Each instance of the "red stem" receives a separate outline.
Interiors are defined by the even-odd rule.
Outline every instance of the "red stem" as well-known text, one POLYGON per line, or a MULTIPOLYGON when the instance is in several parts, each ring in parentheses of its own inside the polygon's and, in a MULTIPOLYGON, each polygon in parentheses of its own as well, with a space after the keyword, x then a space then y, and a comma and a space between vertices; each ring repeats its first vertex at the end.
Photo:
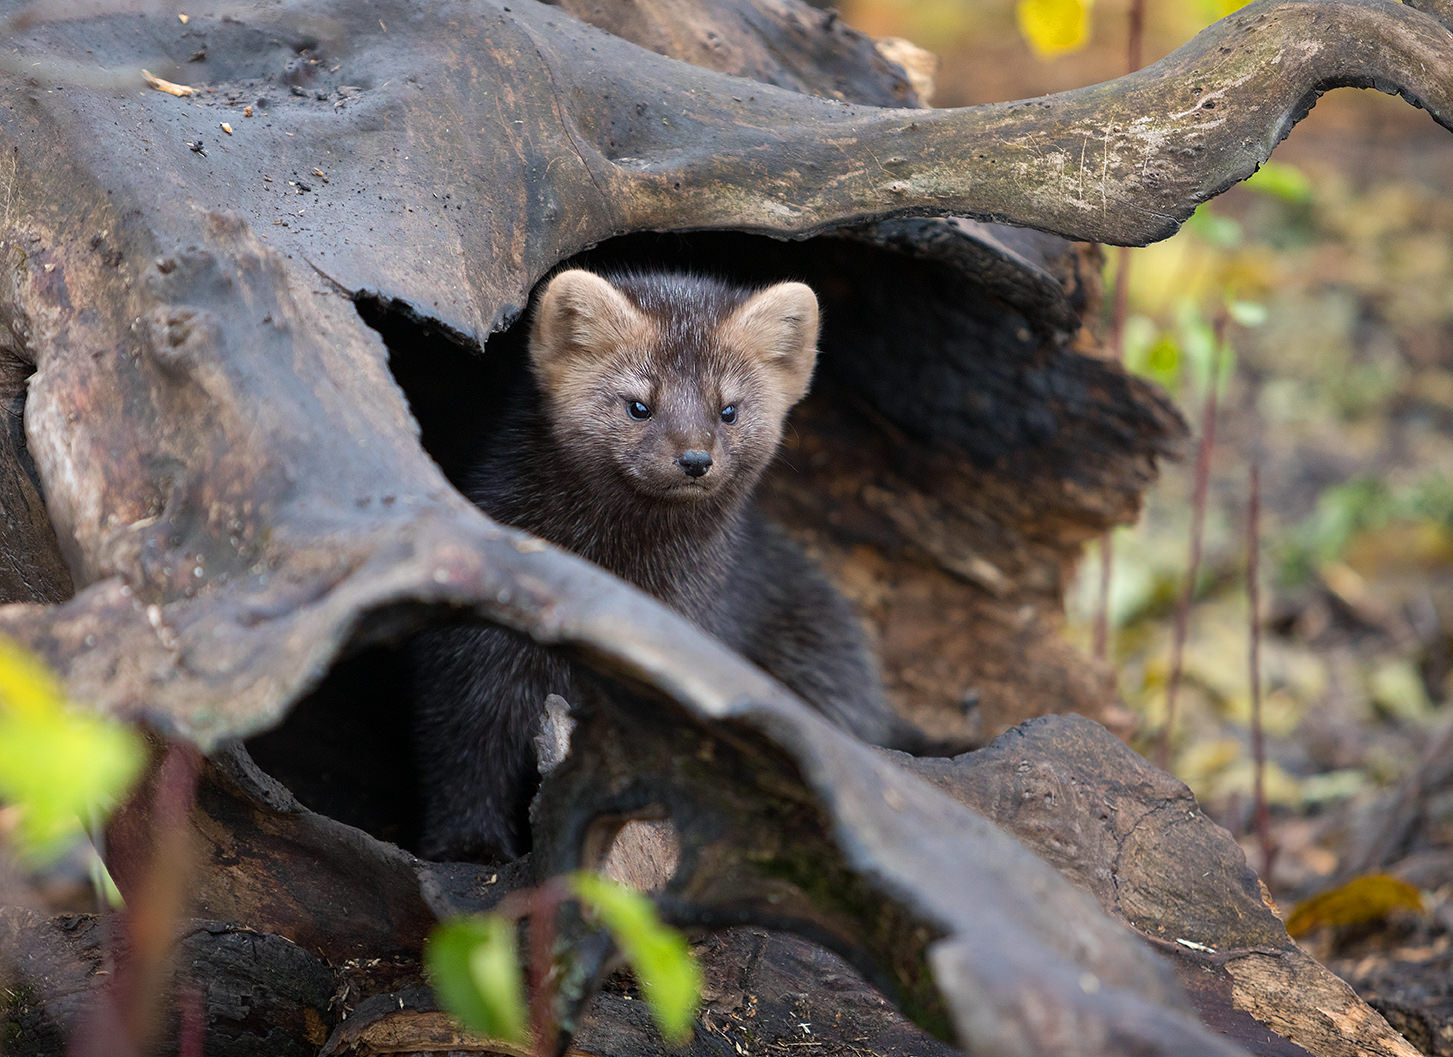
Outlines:
POLYGON ((1268 807, 1265 794, 1265 747, 1262 708, 1260 653, 1261 613, 1259 578, 1259 564, 1261 493, 1259 458, 1253 453, 1250 469, 1248 508, 1248 541, 1247 585, 1249 608, 1249 654, 1251 705, 1251 738, 1254 766, 1254 793, 1255 825, 1261 856, 1261 878, 1269 885, 1275 850, 1272 842, 1268 807))
MULTIPOLYGON (((1108 615, 1110 590, 1113 574, 1112 532, 1108 530, 1102 534, 1100 542, 1100 576, 1092 633, 1092 655, 1096 661, 1107 661, 1109 630, 1108 615)), ((1124 332, 1128 311, 1128 277, 1131 260, 1130 247, 1118 247, 1116 275, 1112 293, 1112 312, 1107 346, 1115 362, 1124 363, 1124 332)), ((1144 0, 1132 0, 1127 15, 1127 72, 1133 72, 1140 68, 1143 48, 1144 0)))
POLYGON ((204 998, 200 989, 195 985, 189 985, 180 994, 178 1000, 180 1018, 179 1029, 178 1057, 205 1057, 205 1032, 206 1022, 204 998))
POLYGON ((1165 721, 1160 733, 1157 754, 1157 764, 1163 771, 1169 767, 1170 745, 1177 714, 1177 699, 1182 676, 1184 650, 1190 612, 1201 561, 1211 455, 1214 448, 1218 393, 1227 319, 1224 309, 1216 318, 1212 363, 1201 415, 1201 427, 1195 468, 1189 561, 1183 589, 1177 606, 1170 673, 1168 678, 1165 721))
POLYGON ((559 878, 536 887, 530 897, 529 956, 530 1012, 535 1057, 550 1057, 558 1026, 553 1013, 554 987, 550 972, 555 942, 557 912, 567 893, 559 878))
POLYGON ((1127 58, 1128 72, 1133 72, 1141 68, 1142 62, 1145 4, 1144 0, 1132 0, 1127 17, 1128 26, 1127 41, 1127 58))
POLYGON ((68 1048, 72 1057, 118 1057, 149 1052, 149 1044, 158 1026, 162 1003, 170 982, 171 962, 179 920, 185 915, 193 859, 188 816, 194 804, 202 757, 194 747, 175 742, 167 744, 151 784, 150 808, 141 817, 145 824, 140 838, 147 847, 145 868, 136 885, 128 885, 126 910, 119 916, 118 940, 108 953, 113 975, 94 1008, 86 1013, 68 1048))

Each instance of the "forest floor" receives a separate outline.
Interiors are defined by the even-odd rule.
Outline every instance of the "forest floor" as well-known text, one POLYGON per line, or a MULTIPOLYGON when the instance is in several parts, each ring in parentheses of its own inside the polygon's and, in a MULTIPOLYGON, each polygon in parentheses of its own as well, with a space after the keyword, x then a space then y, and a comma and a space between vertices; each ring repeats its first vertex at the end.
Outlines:
MULTIPOLYGON (((1208 485, 1204 555, 1187 632, 1170 767, 1195 789, 1207 811, 1240 836, 1286 914, 1305 907, 1300 938, 1429 1054, 1453 1054, 1453 622, 1453 137, 1393 99, 1331 96, 1275 156, 1294 169, 1266 191, 1243 189, 1216 202, 1207 218, 1171 243, 1132 256, 1131 290, 1140 347, 1126 352, 1175 391, 1198 439, 1204 434, 1205 352, 1193 349, 1218 296, 1255 304, 1254 326, 1230 325, 1208 485), (1248 575, 1250 467, 1260 467, 1261 715, 1265 735, 1270 864, 1254 830, 1248 575), (1411 887, 1364 879, 1388 874, 1411 887)), ((1123 693, 1154 732, 1164 727, 1177 604, 1188 568, 1196 459, 1168 467, 1141 524, 1116 540, 1113 659, 1123 693)), ((1098 591, 1098 563, 1087 563, 1076 601, 1082 618, 1098 591)))
MULTIPOLYGON (((1430 1055, 1453 1055, 1453 395, 1453 137, 1394 99, 1344 91, 1328 98, 1276 153, 1269 179, 1218 198, 1173 240, 1131 254, 1126 360, 1175 394, 1195 437, 1185 460, 1167 466, 1139 524, 1116 535, 1110 595, 1110 657, 1123 697, 1143 718, 1139 749, 1158 759, 1171 682, 1178 682, 1168 768, 1192 786, 1206 811, 1238 836, 1300 939, 1430 1055), (1206 431, 1205 394, 1216 363, 1217 318, 1227 303, 1204 517, 1204 548, 1178 676, 1173 676, 1178 605, 1190 564, 1197 449, 1206 431), (1248 559, 1254 545, 1258 556, 1260 695, 1269 825, 1261 838, 1255 813, 1248 559), (1259 467, 1261 512, 1254 541, 1248 518, 1252 465, 1259 467)), ((1071 599, 1072 631, 1088 648, 1101 585, 1099 561, 1087 559, 1071 599)))
MULTIPOLYGON (((1206 812, 1237 835, 1302 943, 1348 981, 1426 1054, 1453 1056, 1453 196, 1453 136, 1404 101, 1372 92, 1338 91, 1325 96, 1274 154, 1270 171, 1212 201, 1170 241, 1130 252, 1125 359, 1174 395, 1193 433, 1185 459, 1166 464, 1139 523, 1114 535, 1108 654, 1122 697, 1141 718, 1136 747, 1190 784, 1206 812), (1178 678, 1173 676, 1177 612, 1190 564, 1198 444, 1205 433, 1206 392, 1216 359, 1218 319, 1224 332, 1204 518, 1204 545, 1178 678), (1260 707, 1269 821, 1264 839, 1257 834, 1247 569, 1255 547, 1259 590, 1260 707), (1250 539, 1247 514, 1253 464, 1260 473, 1258 539, 1250 539), (1162 748, 1170 682, 1179 685, 1169 742, 1162 748)), ((934 106, 1030 97, 1111 78, 1124 71, 1128 0, 1101 0, 1092 13, 1089 47, 1050 60, 1034 57, 1016 30, 1012 4, 846 0, 845 17, 875 35, 903 35, 941 55, 934 106)), ((1222 12, 1203 0, 1183 6, 1145 5, 1144 62, 1168 52, 1222 12)), ((1101 562, 1091 552, 1068 599, 1071 637, 1091 651, 1101 592, 1101 562)), ((1109 248, 1105 319, 1119 252, 1109 248)))

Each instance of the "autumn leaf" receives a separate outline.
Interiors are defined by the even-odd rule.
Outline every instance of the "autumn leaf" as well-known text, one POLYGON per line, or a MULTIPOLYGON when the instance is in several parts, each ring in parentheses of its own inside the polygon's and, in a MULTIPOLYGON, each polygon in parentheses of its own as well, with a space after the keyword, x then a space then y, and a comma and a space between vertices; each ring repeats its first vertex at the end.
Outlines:
POLYGON ((1092 0, 1019 0, 1016 7, 1017 22, 1022 35, 1040 57, 1048 58, 1080 49, 1086 44, 1088 37, 1089 10, 1092 0))
POLYGON ((1361 924, 1380 920, 1399 909, 1420 910, 1424 904, 1418 888, 1405 881, 1387 874, 1371 874, 1356 878, 1341 886, 1319 894, 1298 904, 1286 920, 1287 933, 1298 938, 1320 927, 1361 924))

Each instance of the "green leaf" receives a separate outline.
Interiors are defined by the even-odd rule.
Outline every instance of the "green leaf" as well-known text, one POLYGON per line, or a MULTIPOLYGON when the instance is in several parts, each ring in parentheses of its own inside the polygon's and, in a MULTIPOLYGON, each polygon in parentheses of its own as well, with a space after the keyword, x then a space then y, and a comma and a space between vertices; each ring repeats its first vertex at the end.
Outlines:
POLYGON ((522 1047, 528 1045, 527 1015, 522 972, 519 965, 514 923, 497 915, 477 915, 453 920, 435 927, 424 948, 424 963, 441 1004, 469 1030, 522 1047))
POLYGON ((1088 39, 1088 17, 1091 0, 1019 0, 1016 6, 1016 17, 1021 34, 1039 56, 1047 58, 1074 51, 1083 47, 1088 39))
POLYGON ((1246 187, 1293 204, 1303 204, 1309 202, 1313 195, 1313 186, 1310 179, 1300 169, 1288 163, 1268 161, 1244 182, 1246 187))
POLYGON ((1226 306, 1228 314, 1233 321, 1244 327, 1258 327, 1264 324, 1269 316, 1268 310, 1263 303, 1233 299, 1227 301, 1226 306))
POLYGON ((140 774, 146 757, 143 743, 138 733, 105 717, 68 709, 58 683, 39 661, 13 643, 0 638, 0 798, 20 809, 17 836, 20 853, 31 860, 43 860, 58 854, 81 830, 81 818, 110 810, 128 792, 140 774))
POLYGON ((1193 234, 1213 249, 1228 250, 1236 249, 1245 243, 1244 229, 1240 223, 1232 218, 1224 216, 1214 210, 1209 202, 1199 205, 1184 225, 1184 230, 1193 234))
POLYGON ((1169 389, 1175 389, 1179 384, 1182 368, 1182 355, 1180 347, 1173 335, 1167 333, 1161 335, 1157 341, 1149 347, 1146 354, 1145 367, 1150 376, 1169 389))
POLYGON ((683 936, 660 921, 653 903, 645 895, 591 873, 581 872, 571 876, 571 886, 578 898, 598 915, 621 949, 640 982, 657 1024, 664 1038, 673 1045, 688 1042, 699 1001, 702 985, 701 973, 683 936))

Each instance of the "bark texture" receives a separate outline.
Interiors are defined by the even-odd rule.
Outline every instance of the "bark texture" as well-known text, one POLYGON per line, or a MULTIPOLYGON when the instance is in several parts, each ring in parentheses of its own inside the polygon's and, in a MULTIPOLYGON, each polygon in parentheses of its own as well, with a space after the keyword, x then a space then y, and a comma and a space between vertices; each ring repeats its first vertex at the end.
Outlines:
MULTIPOLYGON (((0 629, 43 654, 78 701, 214 749, 339 692, 343 657, 371 657, 429 621, 489 620, 570 652, 638 691, 639 710, 597 717, 538 805, 536 870, 586 863, 620 815, 669 813, 685 855, 662 900, 681 921, 790 925, 834 947, 929 1030, 982 1054, 1226 1054, 1237 1048, 1206 1028, 1154 957, 1103 909, 1152 935, 1183 967, 1202 1018, 1255 1052, 1405 1052, 1376 1017, 1298 958, 1229 849, 1204 862, 1209 830, 1188 802, 1090 728, 1058 720, 1104 769, 1078 780, 1036 750, 997 775, 989 802, 964 806, 959 773, 887 758, 831 730, 779 687, 672 614, 586 563, 489 522, 447 483, 463 412, 447 390, 509 362, 508 334, 484 344, 520 314, 537 279, 565 259, 682 254, 653 233, 717 229, 688 247, 744 276, 800 266, 839 307, 821 388, 790 456, 809 469, 817 496, 780 480, 769 504, 801 523, 839 522, 820 545, 888 629, 913 604, 1001 629, 982 657, 950 632, 885 643, 900 699, 1105 701, 1104 685, 1052 639, 1061 580, 1081 539, 1129 515, 1180 425, 1160 397, 1089 353, 1078 331, 1089 271, 1061 242, 935 217, 947 214, 1132 245, 1167 235, 1202 201, 1252 172, 1321 91, 1344 84, 1391 89, 1453 124, 1453 43, 1445 7, 1366 0, 1258 0, 1153 67, 1111 83, 1035 100, 960 110, 924 111, 874 49, 806 8, 741 3, 704 34, 662 31, 700 13, 693 4, 579 10, 668 54, 718 53, 715 70, 678 62, 539 3, 398 2, 202 5, 189 18, 109 10, 67 19, 11 17, 12 56, 0 66, 0 398, 0 500, 5 504, 0 629), (1048 789, 1090 788, 1070 834, 1024 806, 1023 776, 1043 767, 1048 789), (796 32, 768 86, 729 73, 762 75, 771 48, 711 49, 711 38, 772 44, 796 32), (1124 832, 1106 805, 1122 788, 1153 801, 1124 832), (985 813, 1060 858, 1077 887, 987 820, 985 813), (182 99, 140 87, 141 66, 202 91, 182 99), (1334 1033, 1303 1028, 1331 1008, 1334 1033), (13 424, 22 398, 26 452, 13 424)), ((239 923, 340 966, 371 957, 410 958, 436 915, 487 902, 521 877, 428 863, 309 810, 229 748, 211 763, 192 822, 202 853, 195 914, 239 923)), ((113 825, 117 877, 134 886, 154 821, 140 805, 113 825)), ((49 925, 20 920, 29 945, 90 959, 49 925)), ((358 712, 385 732, 401 710, 382 684, 358 712)), ((372 1022, 384 1027, 401 998, 382 983, 372 1022)), ((1013 718, 1008 705, 979 723, 986 734, 1013 718)), ((338 1035, 332 1052, 370 1052, 338 1035)))

